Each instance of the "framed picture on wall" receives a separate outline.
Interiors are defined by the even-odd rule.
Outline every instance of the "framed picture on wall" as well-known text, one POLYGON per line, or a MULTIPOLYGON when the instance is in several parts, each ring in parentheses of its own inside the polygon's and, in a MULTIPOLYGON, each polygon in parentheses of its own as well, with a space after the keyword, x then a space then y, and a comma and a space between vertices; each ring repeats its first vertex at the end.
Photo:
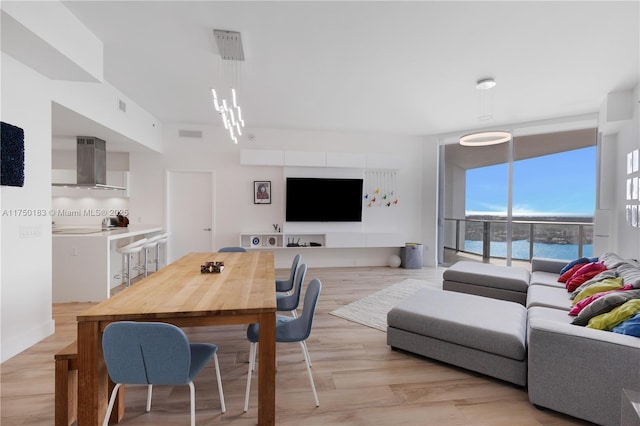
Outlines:
POLYGON ((254 204, 271 204, 271 181, 254 181, 254 204))

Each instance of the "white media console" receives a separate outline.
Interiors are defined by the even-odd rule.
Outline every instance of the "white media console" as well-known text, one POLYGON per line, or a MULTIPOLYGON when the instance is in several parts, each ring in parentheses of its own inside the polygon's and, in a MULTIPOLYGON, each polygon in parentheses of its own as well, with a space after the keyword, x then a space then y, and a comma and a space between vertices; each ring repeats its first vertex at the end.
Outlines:
POLYGON ((401 247, 406 244, 401 234, 393 233, 344 232, 314 233, 267 233, 256 232, 252 233, 240 233, 240 246, 249 249, 261 249, 304 248, 356 248, 401 247))

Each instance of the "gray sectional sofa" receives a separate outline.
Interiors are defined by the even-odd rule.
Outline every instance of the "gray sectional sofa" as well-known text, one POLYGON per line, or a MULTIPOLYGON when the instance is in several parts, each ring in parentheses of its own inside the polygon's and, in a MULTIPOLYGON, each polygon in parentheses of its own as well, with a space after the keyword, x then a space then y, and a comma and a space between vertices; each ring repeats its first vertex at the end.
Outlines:
MULTIPOLYGON (((491 355, 486 362, 494 365, 477 365, 472 360, 484 350, 475 343, 469 344, 455 336, 478 334, 470 327, 486 327, 491 329, 486 338, 502 332, 500 326, 491 325, 496 311, 509 304, 502 321, 522 321, 513 306, 525 306, 524 331, 517 331, 513 341, 520 339, 516 334, 521 333, 527 349, 523 361, 530 403, 603 425, 619 425, 621 421, 621 405, 623 389, 640 391, 640 338, 571 324, 576 317, 568 314, 571 307, 570 294, 562 283, 558 283, 560 271, 568 262, 548 259, 533 259, 531 271, 472 262, 458 262, 443 274, 444 295, 436 302, 429 302, 430 294, 418 294, 412 301, 407 300, 389 312, 387 343, 393 347, 414 352, 519 384, 520 377, 515 380, 491 373, 516 362, 491 355), (448 300, 456 308, 435 310, 433 306, 446 304, 451 291, 464 294, 465 298, 454 297, 448 300), (440 321, 454 327, 447 336, 432 330, 441 328, 440 321), (494 305, 490 308, 484 301, 489 296, 506 305, 494 305), (474 320, 465 319, 464 312, 475 311, 474 320), (421 329, 411 323, 428 323, 421 329), (438 346, 445 344, 448 351, 443 352, 438 346), (415 303, 423 297, 422 304, 415 303)), ((640 264, 636 261, 623 259, 611 252, 599 257, 608 267, 601 275, 608 277, 625 276, 625 281, 640 289, 640 264)), ((583 287, 602 278, 598 275, 583 284, 583 287)))
MULTIPOLYGON (((620 425, 622 389, 640 391, 640 338, 571 324, 575 317, 567 315, 572 305, 569 295, 562 283, 558 283, 559 272, 566 262, 534 259, 527 299, 528 323, 528 392, 530 403, 603 425, 620 425)), ((612 271, 618 269, 613 260, 609 265, 612 271)))

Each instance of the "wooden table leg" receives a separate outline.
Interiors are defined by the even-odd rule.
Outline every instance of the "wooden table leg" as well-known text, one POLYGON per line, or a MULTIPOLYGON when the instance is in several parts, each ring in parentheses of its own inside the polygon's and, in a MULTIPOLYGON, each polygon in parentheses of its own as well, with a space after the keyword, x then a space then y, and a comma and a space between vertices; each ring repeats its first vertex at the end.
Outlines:
MULTIPOLYGON (((78 426, 94 426, 102 423, 107 408, 109 393, 109 379, 103 357, 101 340, 102 334, 99 329, 99 323, 92 321, 79 321, 78 326, 78 399, 77 420, 78 426)), ((121 419, 124 414, 124 392, 120 391, 114 409, 114 413, 111 418, 112 423, 121 419)))
POLYGON ((105 376, 106 370, 102 364, 101 360, 102 356, 99 327, 98 322, 84 322, 80 321, 78 327, 78 426, 91 425, 97 425, 102 423, 102 417, 106 411, 105 397, 108 383, 105 376))
POLYGON ((77 418, 77 371, 76 360, 65 358, 61 359, 55 358, 55 426, 69 426, 75 422, 77 418))
POLYGON ((276 369, 275 365, 276 355, 275 326, 275 312, 260 314, 259 327, 259 337, 260 347, 259 351, 258 388, 259 392, 258 409, 258 425, 272 426, 275 425, 275 377, 276 369))

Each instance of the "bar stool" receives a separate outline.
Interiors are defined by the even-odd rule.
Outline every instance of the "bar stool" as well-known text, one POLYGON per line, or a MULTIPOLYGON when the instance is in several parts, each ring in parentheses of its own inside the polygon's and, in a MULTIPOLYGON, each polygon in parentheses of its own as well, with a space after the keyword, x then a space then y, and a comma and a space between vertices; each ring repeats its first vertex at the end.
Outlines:
MULTIPOLYGON (((155 236, 151 238, 145 243, 142 245, 142 249, 144 252, 144 268, 143 266, 144 277, 148 277, 148 254, 150 249, 156 249, 156 254, 157 252, 158 241, 163 237, 160 234, 159 236, 155 236)), ((157 259, 156 261, 156 271, 157 269, 157 259)))
MULTIPOLYGON (((157 271, 159 270, 160 260, 160 250, 161 246, 166 246, 168 239, 169 233, 165 233, 159 236, 157 247, 156 245, 156 251, 155 270, 157 271)), ((166 257, 166 252, 165 255, 166 257)))
POLYGON ((130 287, 131 279, 131 261, 130 257, 134 254, 138 254, 142 250, 143 246, 148 240, 145 238, 141 239, 132 243, 116 249, 117 252, 123 254, 124 265, 124 274, 127 280, 127 287, 130 287))

